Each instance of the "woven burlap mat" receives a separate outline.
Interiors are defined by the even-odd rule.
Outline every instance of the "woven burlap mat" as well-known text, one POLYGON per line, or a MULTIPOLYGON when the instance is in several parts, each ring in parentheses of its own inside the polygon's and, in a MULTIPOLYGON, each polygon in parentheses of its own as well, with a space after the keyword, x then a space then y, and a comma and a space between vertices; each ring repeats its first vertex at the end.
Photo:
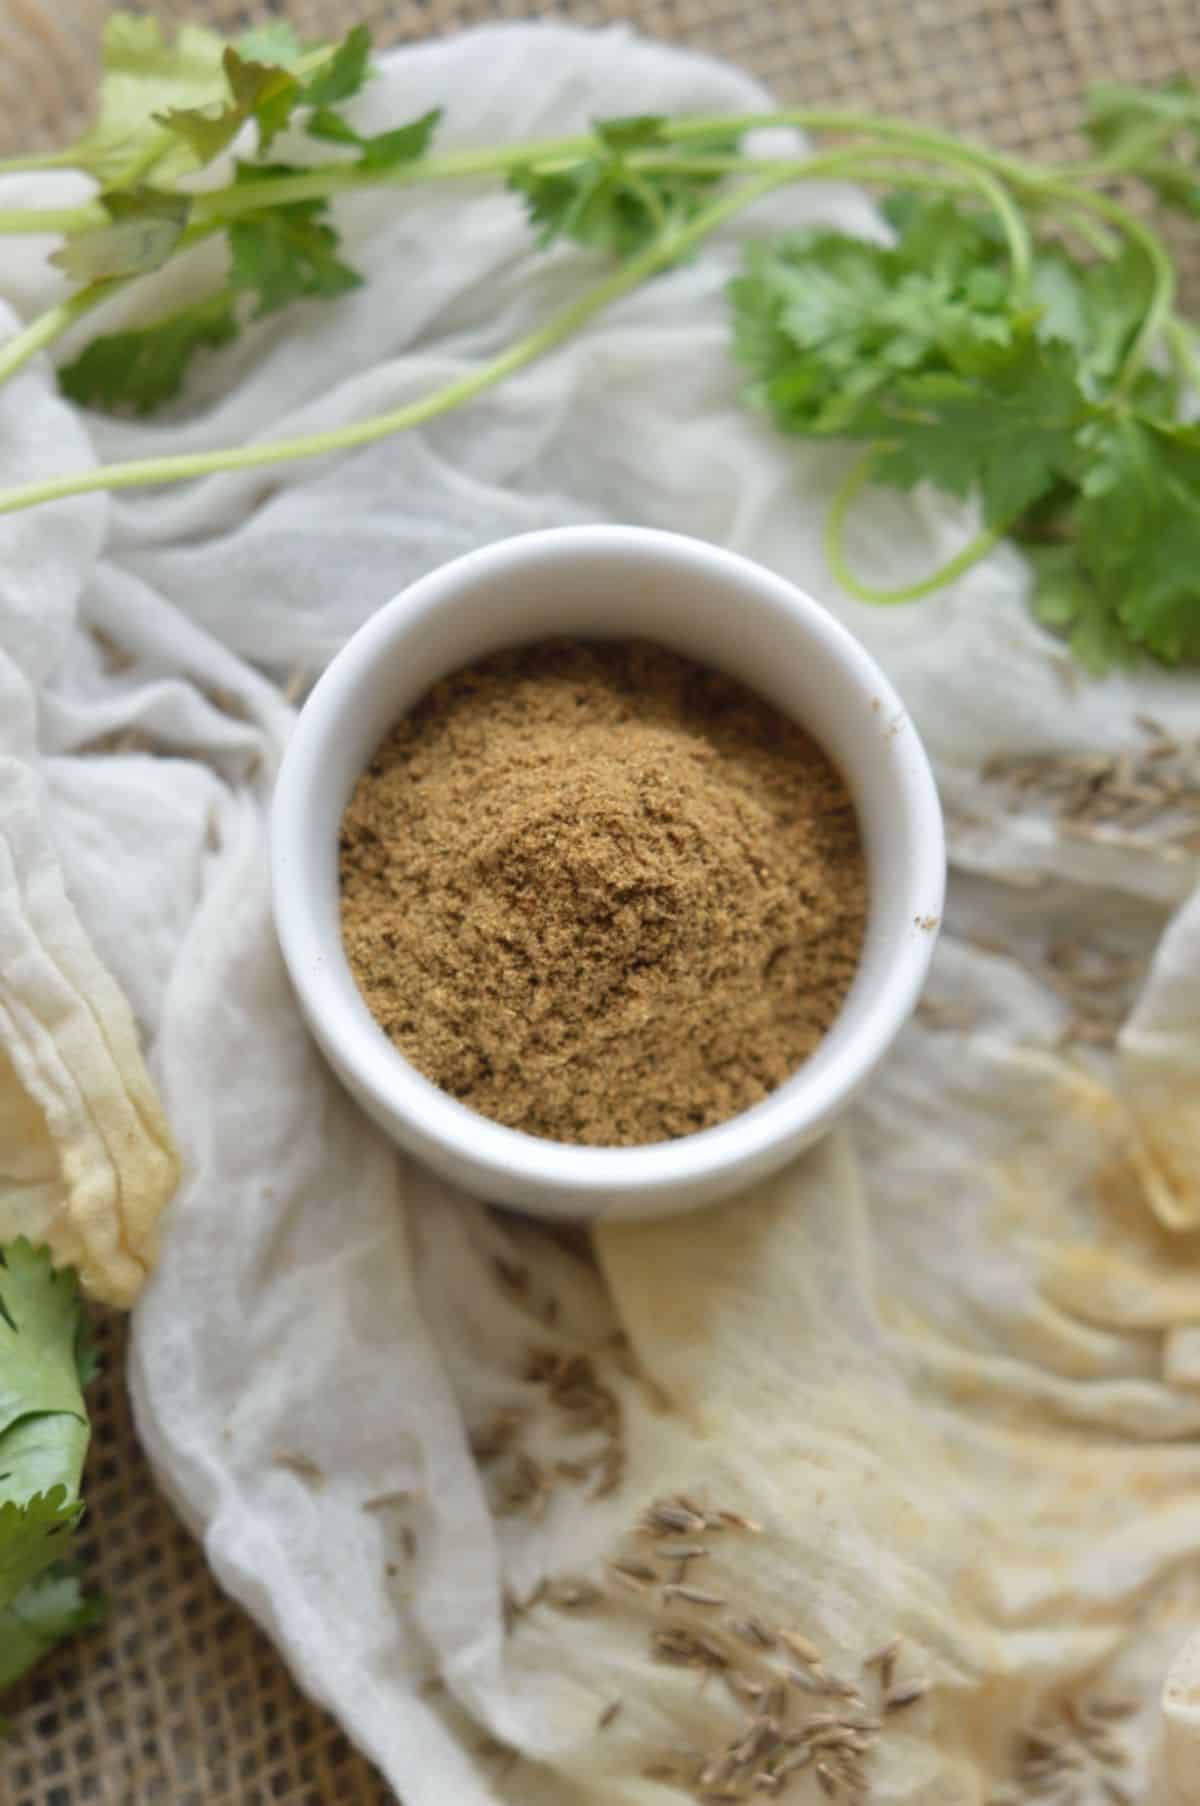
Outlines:
MULTIPOLYGON (((98 1326, 105 1373, 90 1395, 96 1434, 86 1483, 91 1516, 84 1550, 90 1577, 112 1600, 108 1625, 59 1653, 5 1703, 11 1738, 0 1751, 0 1806, 384 1806, 393 1796, 323 1714, 302 1698, 262 1635, 218 1592, 196 1546, 159 1498, 133 1434, 123 1381, 124 1324, 113 1317, 98 1326)), ((1195 0, 652 0, 625 6, 601 0, 559 5, 499 0, 295 0, 287 13, 303 35, 328 36, 365 16, 380 43, 410 39, 500 17, 542 15, 595 24, 624 19, 653 35, 737 60, 787 98, 916 115, 1033 152, 1061 154, 1072 145, 1083 87, 1095 79, 1160 80, 1182 71, 1200 78, 1200 8, 1195 0)), ((0 0, 0 154, 62 143, 83 123, 93 90, 96 40, 108 7, 93 0, 60 0, 52 21, 28 0, 0 0)), ((226 0, 175 0, 150 9, 169 20, 198 19, 236 31, 264 9, 226 0)))

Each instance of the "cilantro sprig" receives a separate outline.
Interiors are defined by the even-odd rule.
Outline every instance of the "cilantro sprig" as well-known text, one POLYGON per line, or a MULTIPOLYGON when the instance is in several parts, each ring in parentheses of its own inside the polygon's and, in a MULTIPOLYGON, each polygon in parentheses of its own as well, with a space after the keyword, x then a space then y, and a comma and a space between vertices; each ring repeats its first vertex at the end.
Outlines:
POLYGON ((93 1368, 74 1275, 53 1270, 48 1253, 20 1240, 0 1250, 0 1689, 17 1679, 61 1639, 97 1620, 102 1608, 97 1600, 84 1598, 70 1559, 73 1534, 81 1516, 80 1481, 90 1432, 82 1394, 93 1368))
POLYGON ((572 243, 615 264, 567 307, 489 363, 415 403, 325 434, 222 451, 125 463, 0 493, 0 512, 91 489, 162 483, 353 448, 419 424, 466 402, 561 343, 604 307, 693 252, 712 232, 776 186, 839 174, 884 192, 890 243, 871 243, 831 230, 752 240, 731 290, 732 354, 745 373, 747 399, 789 434, 857 441, 863 448, 831 507, 825 543, 832 574, 850 594, 875 603, 912 601, 951 581, 1007 535, 1029 555, 1034 613, 1093 671, 1146 655, 1171 663, 1200 659, 1200 435, 1187 410, 1200 385, 1197 331, 1176 309, 1174 261, 1157 228, 1116 196, 1122 185, 1139 180, 1160 209, 1200 217, 1200 92, 1181 80, 1156 90, 1106 83, 1089 97, 1090 156, 1063 166, 1029 162, 908 121, 817 108, 739 117, 610 119, 572 138, 437 155, 438 107, 369 135, 358 129, 352 104, 371 74, 369 32, 357 25, 338 43, 303 43, 281 22, 228 42, 197 26, 168 41, 154 22, 116 13, 109 19, 97 122, 66 152, 20 160, 18 167, 73 166, 95 177, 97 196, 79 209, 0 214, 0 230, 60 232, 57 260, 77 288, 0 349, 0 382, 115 292, 210 237, 225 240, 228 268, 219 288, 135 329, 98 336, 59 370, 63 390, 80 404, 145 414, 181 395, 192 363, 233 340, 247 320, 296 304, 339 302, 363 280, 342 252, 333 201, 357 188, 496 179, 525 206, 536 249, 572 243), (923 482, 978 502, 982 530, 938 573, 896 590, 872 588, 849 569, 846 523, 870 483, 910 488, 923 482), (753 155, 743 144, 752 128, 785 124, 825 134, 831 142, 811 154, 753 155))

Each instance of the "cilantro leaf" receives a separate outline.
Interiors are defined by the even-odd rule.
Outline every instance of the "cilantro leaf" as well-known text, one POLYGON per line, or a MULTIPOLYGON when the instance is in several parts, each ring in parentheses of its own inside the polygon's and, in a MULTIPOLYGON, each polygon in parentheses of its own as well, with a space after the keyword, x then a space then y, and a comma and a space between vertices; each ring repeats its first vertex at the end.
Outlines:
POLYGON ((61 1637, 95 1619, 98 1608, 80 1597, 78 1585, 64 1564, 82 1509, 79 1486, 90 1431, 82 1397, 83 1376, 92 1363, 84 1336, 78 1286, 73 1274, 53 1271, 48 1252, 20 1240, 0 1250, 0 1685, 12 1682, 61 1637))
POLYGON ((79 1485, 89 1432, 82 1397, 77 1353, 80 1315, 78 1289, 73 1274, 53 1272, 48 1254, 20 1240, 0 1252, 0 1610, 7 1606, 38 1574, 65 1554, 69 1535, 80 1514, 79 1485))
POLYGON ((1081 481, 1082 497, 1076 513, 1076 546, 1080 564, 1131 642, 1171 664, 1200 657, 1200 433, 1194 428, 1173 428, 1142 418, 1115 415, 1097 422, 1085 437, 1088 462, 1081 481))
MULTIPOLYGON (((71 1416, 82 1422, 84 1417, 75 1349, 80 1310, 77 1282, 71 1273, 53 1271, 47 1254, 20 1240, 0 1251, 0 1474, 7 1464, 3 1458, 7 1438, 15 1426, 31 1415, 71 1416)), ((14 1496, 5 1490, 0 1496, 14 1496)))
POLYGON ((747 250, 743 275, 731 283, 735 356, 749 371, 748 399, 771 412, 786 431, 862 435, 872 430, 871 407, 904 374, 969 375, 988 366, 1028 324, 1026 316, 1010 309, 1007 280, 980 260, 990 245, 967 216, 952 221, 954 210, 920 204, 905 216, 902 237, 891 248, 823 229, 747 250))
POLYGON ((222 63, 230 98, 216 112, 210 107, 175 109, 155 115, 155 121, 185 140, 194 155, 197 166, 203 166, 227 147, 250 118, 257 120, 263 149, 287 122, 301 89, 295 77, 283 68, 246 60, 230 45, 223 53, 222 63))
POLYGON ((443 113, 441 108, 432 109, 409 123, 374 135, 360 135, 339 113, 323 107, 313 114, 307 128, 311 136, 355 146, 360 152, 356 167, 380 171, 418 160, 426 154, 443 113))
MULTIPOLYGON (((327 205, 323 200, 309 200, 268 207, 233 219, 227 229, 231 255, 230 283, 234 289, 250 291, 256 298, 255 319, 300 298, 334 298, 361 284, 361 276, 337 257, 338 234, 326 221, 327 205)), ((239 164, 237 179, 258 181, 297 173, 290 165, 239 164)))
POLYGON ((1144 318, 1150 296, 1151 280, 1146 258, 1128 245, 1116 257, 1085 265, 1077 264, 1057 245, 1040 250, 1035 262, 1032 281, 1033 297, 1042 310, 1037 327, 1039 337, 1069 345, 1088 388, 1096 395, 1114 378, 1144 318))
POLYGON ((179 310, 143 327, 97 337, 57 374, 60 387, 69 398, 82 405, 146 414, 180 393, 188 364, 201 347, 215 348, 230 342, 238 332, 233 296, 227 291, 179 310))
POLYGON ((1004 240, 992 221, 952 200, 900 194, 884 206, 896 240, 881 246, 825 229, 748 248, 742 273, 731 285, 735 356, 747 373, 747 397, 790 433, 850 436, 871 445, 873 477, 906 489, 926 480, 954 496, 978 495, 987 525, 1013 534, 1034 562, 1033 613, 1065 638, 1084 667, 1097 672, 1146 652, 1168 663, 1200 657, 1200 429, 1178 427, 1178 382, 1171 374, 1144 368, 1131 381, 1120 376, 1151 301, 1152 279, 1146 257, 1133 245, 1112 257, 1077 262, 1059 242, 1036 245, 1028 294, 1014 293, 1004 240))
POLYGON ((1088 135, 1098 148, 1110 151, 1117 147, 1131 144, 1135 139, 1144 144, 1185 130, 1200 131, 1200 92, 1187 78, 1181 76, 1155 89, 1116 82, 1099 83, 1092 86, 1087 94, 1086 119, 1088 135))
POLYGON ((60 1485, 47 1493, 36 1493, 19 1502, 8 1500, 0 1503, 0 1608, 9 1603, 43 1571, 66 1556, 70 1543, 70 1535, 78 1523, 82 1508, 77 1499, 71 1499, 65 1486, 60 1485))
POLYGON ((1158 88, 1142 88, 1120 83, 1099 84, 1089 92, 1087 130, 1095 145, 1145 181, 1165 206, 1200 216, 1200 90, 1182 75, 1158 88))
POLYGON ((100 198, 112 224, 88 229, 69 238, 49 259, 75 280, 85 283, 150 272, 167 262, 178 244, 187 222, 191 204, 187 196, 146 187, 106 192, 100 198))
POLYGON ((657 114, 640 114, 593 121, 593 132, 611 151, 622 152, 662 143, 662 131, 667 121, 666 116, 657 114))
POLYGON ((153 118, 156 113, 171 108, 201 107, 222 102, 227 88, 222 63, 224 45, 220 36, 198 25, 183 25, 172 43, 154 18, 115 11, 106 20, 102 42, 102 72, 98 113, 95 123, 67 152, 71 162, 112 189, 143 178, 153 168, 160 183, 196 166, 190 148, 153 118))
POLYGON ((1075 659, 1091 674, 1098 677, 1114 667, 1132 664, 1136 649, 1110 607, 1109 599, 1096 587, 1081 564, 1073 544, 1045 546, 1022 546, 1033 570, 1034 584, 1031 606, 1035 619, 1066 640, 1075 659))
POLYGON ((302 103, 317 109, 331 107, 360 91, 366 79, 372 45, 370 29, 361 24, 352 28, 327 60, 302 90, 302 103))
MULTIPOLYGON (((627 257, 693 217, 723 178, 720 172, 679 172, 640 170, 628 161, 628 152, 655 142, 661 128, 657 116, 635 116, 631 119, 596 122, 595 129, 606 150, 563 168, 543 170, 533 163, 510 172, 508 188, 522 196, 541 249, 564 237, 594 249, 627 257)), ((689 141, 689 151, 697 155, 732 153, 740 142, 738 133, 715 133, 689 141)))
POLYGON ((241 57, 249 61, 263 63, 293 71, 304 55, 304 47, 290 23, 284 19, 267 20, 247 30, 238 41, 236 47, 241 57))
POLYGON ((100 1598, 83 1596, 78 1576, 63 1564, 56 1564, 23 1589, 0 1614, 0 1692, 14 1683, 58 1643, 99 1622, 105 1616, 105 1606, 100 1598))
POLYGON ((1072 475, 1078 467, 1076 435, 1087 417, 1087 403, 1080 390, 1070 354, 1027 337, 985 371, 968 376, 947 372, 927 372, 900 378, 876 398, 860 423, 869 436, 882 442, 875 473, 883 480, 907 488, 927 479, 958 497, 978 491, 987 525, 1007 529, 1062 477, 1072 475))

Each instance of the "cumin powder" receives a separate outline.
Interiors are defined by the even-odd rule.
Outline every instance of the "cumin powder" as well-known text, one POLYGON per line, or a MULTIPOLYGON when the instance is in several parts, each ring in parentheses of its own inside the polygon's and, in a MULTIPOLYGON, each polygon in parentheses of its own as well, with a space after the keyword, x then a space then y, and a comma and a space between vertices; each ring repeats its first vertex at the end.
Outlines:
POLYGON ((439 682, 381 743, 345 808, 340 840, 341 926, 350 966, 372 1014, 399 1050, 435 1084, 484 1115, 535 1135, 590 1145, 635 1145, 673 1138, 719 1123, 763 1099, 810 1055, 835 1017, 855 970, 864 928, 867 882, 855 811, 842 778, 812 738, 739 683, 652 643, 562 641, 502 652, 439 682))

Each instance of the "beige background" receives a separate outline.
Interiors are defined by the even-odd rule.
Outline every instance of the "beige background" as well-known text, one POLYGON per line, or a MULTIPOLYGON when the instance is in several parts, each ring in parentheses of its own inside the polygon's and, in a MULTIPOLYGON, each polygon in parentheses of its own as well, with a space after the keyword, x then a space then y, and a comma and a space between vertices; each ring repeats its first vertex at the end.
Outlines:
MULTIPOLYGON (((265 1641, 212 1584, 198 1549, 157 1497, 132 1435, 122 1378, 123 1324, 112 1317, 98 1326, 105 1371, 90 1395, 96 1429, 88 1479, 90 1514, 85 1550, 90 1577, 113 1601, 107 1626, 61 1652, 3 1704, 12 1734, 0 1751, 0 1806, 373 1806, 393 1797, 325 1717, 301 1699, 265 1641)), ((331 35, 365 16, 380 42, 399 41, 503 16, 565 17, 582 24, 630 20, 651 34, 736 59, 787 98, 913 114, 1029 151, 1062 155, 1072 147, 1083 87, 1096 78, 1158 80, 1184 71, 1200 81, 1200 9, 1194 0, 698 0, 519 4, 521 0, 365 0, 353 7, 330 0, 303 0, 275 9, 223 0, 171 0, 148 8, 166 21, 199 18, 237 31, 253 14, 284 11, 305 35, 331 35)), ((95 45, 108 7, 93 0, 0 0, 0 155, 63 143, 84 122, 94 82, 95 45)))

